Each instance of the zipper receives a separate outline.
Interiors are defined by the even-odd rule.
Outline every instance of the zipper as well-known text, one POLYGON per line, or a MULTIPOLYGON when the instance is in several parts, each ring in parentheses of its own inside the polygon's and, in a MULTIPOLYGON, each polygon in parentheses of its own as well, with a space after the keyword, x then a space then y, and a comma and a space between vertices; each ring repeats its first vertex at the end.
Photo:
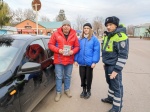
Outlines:
POLYGON ((85 48, 87 40, 88 39, 85 39, 84 48, 84 63, 86 66, 85 59, 85 48))

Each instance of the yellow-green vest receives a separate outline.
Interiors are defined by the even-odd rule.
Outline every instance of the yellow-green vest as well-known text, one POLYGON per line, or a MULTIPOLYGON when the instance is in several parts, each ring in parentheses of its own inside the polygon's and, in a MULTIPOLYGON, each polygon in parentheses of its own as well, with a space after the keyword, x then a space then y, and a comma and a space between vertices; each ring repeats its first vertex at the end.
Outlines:
POLYGON ((126 34, 124 33, 118 33, 120 34, 116 33, 113 37, 110 37, 110 39, 108 43, 107 47, 105 47, 108 39, 108 37, 107 35, 104 39, 103 47, 103 50, 107 51, 108 52, 113 52, 114 51, 113 46, 114 42, 119 42, 127 39, 128 38, 126 34), (106 49, 104 49, 104 48, 105 48, 106 49))

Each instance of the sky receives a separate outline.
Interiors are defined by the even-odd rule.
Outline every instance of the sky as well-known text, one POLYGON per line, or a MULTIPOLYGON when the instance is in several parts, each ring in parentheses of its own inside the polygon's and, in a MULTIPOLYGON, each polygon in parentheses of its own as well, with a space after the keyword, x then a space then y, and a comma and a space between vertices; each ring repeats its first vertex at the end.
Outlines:
MULTIPOLYGON (((150 23, 150 0, 72 0, 40 0, 42 4, 41 10, 39 11, 39 15, 41 16, 43 15, 48 17, 52 21, 54 21, 56 17, 59 13, 60 9, 63 9, 68 20, 70 20, 72 24, 76 24, 76 20, 78 16, 81 16, 83 18, 87 19, 87 22, 92 22, 95 16, 96 17, 101 17, 105 20, 106 17, 115 16, 119 18, 120 19, 120 23, 122 23, 126 25, 138 25, 146 23, 150 23)), ((24 9, 32 8, 31 6, 32 0, 2 0, 5 1, 13 11, 19 8, 24 9)))

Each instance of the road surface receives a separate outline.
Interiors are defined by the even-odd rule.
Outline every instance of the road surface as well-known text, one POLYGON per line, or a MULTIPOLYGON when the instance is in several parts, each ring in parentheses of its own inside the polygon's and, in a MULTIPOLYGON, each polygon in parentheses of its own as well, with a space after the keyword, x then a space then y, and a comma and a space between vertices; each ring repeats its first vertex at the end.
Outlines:
MULTIPOLYGON (((130 39, 130 45, 129 58, 125 67, 123 70, 123 78, 124 92, 123 105, 122 112, 150 112, 150 41, 148 40, 142 40, 138 39, 130 39)), ((94 70, 93 80, 91 94, 92 92, 92 96, 88 99, 81 99, 80 96, 81 91, 82 93, 82 89, 80 86, 80 80, 78 71, 78 67, 74 66, 72 74, 72 76, 71 91, 73 96, 72 98, 68 98, 65 94, 63 94, 60 101, 55 103, 54 99, 55 95, 55 88, 51 91, 49 93, 36 107, 33 111, 34 112, 106 112, 111 108, 111 104, 106 104, 101 102, 100 99, 106 97, 107 95, 107 85, 105 79, 103 67, 103 65, 101 61, 96 65, 96 67, 94 70)))

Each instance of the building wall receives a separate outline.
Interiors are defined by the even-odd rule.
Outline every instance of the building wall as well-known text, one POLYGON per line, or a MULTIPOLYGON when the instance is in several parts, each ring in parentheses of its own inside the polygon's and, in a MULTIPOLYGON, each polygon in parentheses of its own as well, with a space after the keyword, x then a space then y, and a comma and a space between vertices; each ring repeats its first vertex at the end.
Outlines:
POLYGON ((4 30, 0 30, 0 35, 13 34, 17 34, 17 32, 16 31, 4 30))
MULTIPOLYGON (((36 34, 37 30, 36 32, 36 23, 30 20, 26 20, 20 23, 15 26, 17 28, 18 32, 18 33, 27 34, 36 34)), ((46 30, 43 26, 39 25, 38 26, 38 33, 40 34, 47 35, 47 31, 46 30)))
POLYGON ((0 35, 7 34, 7 31, 5 30, 0 30, 0 35))
MULTIPOLYGON (((134 36, 137 37, 141 37, 139 36, 146 37, 146 33, 144 33, 148 31, 145 29, 148 29, 148 27, 143 26, 145 27, 135 27, 134 32, 134 36)), ((147 36, 150 36, 148 33, 147 36)))

